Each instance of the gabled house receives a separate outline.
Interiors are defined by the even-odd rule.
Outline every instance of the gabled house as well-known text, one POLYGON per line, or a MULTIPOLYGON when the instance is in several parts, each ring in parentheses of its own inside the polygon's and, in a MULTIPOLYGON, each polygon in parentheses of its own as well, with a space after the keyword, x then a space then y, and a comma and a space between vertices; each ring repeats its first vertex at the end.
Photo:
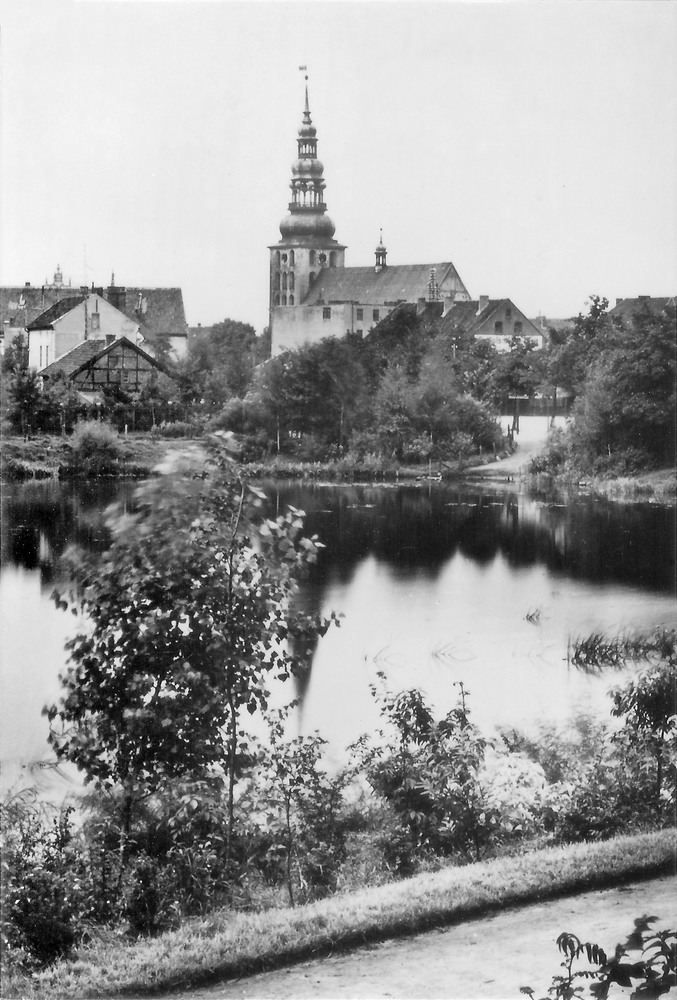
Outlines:
POLYGON ((96 293, 75 297, 63 298, 34 319, 27 327, 29 359, 29 367, 39 372, 83 342, 90 340, 110 341, 124 337, 138 344, 142 338, 139 332, 139 325, 96 293))
POLYGON ((630 298, 617 298, 615 306, 609 310, 608 316, 624 324, 631 322, 635 314, 648 312, 656 316, 663 314, 669 306, 674 308, 677 300, 676 296, 668 297, 654 297, 646 295, 630 298))
POLYGON ((446 303, 441 315, 436 325, 438 330, 450 334, 489 342, 499 351, 509 351, 512 338, 517 337, 532 341, 538 349, 543 347, 545 334, 508 298, 498 299, 491 299, 487 296, 480 296, 479 300, 446 303))
POLYGON ((140 339, 145 342, 148 350, 159 355, 172 354, 177 358, 186 355, 188 328, 186 320, 181 289, 176 287, 158 288, 116 286, 113 275, 109 287, 73 287, 64 283, 60 268, 56 268, 53 284, 0 287, 0 346, 6 346, 21 333, 27 334, 29 326, 51 307, 69 301, 72 305, 88 296, 96 296, 121 312, 133 323, 138 326, 140 339))
POLYGON ((86 393, 95 393, 108 388, 118 387, 127 392, 140 392, 151 380, 155 372, 164 372, 164 367, 135 343, 125 337, 115 339, 109 336, 108 341, 104 339, 88 339, 74 347, 60 358, 43 369, 40 374, 45 382, 62 375, 69 380, 78 391, 86 393))

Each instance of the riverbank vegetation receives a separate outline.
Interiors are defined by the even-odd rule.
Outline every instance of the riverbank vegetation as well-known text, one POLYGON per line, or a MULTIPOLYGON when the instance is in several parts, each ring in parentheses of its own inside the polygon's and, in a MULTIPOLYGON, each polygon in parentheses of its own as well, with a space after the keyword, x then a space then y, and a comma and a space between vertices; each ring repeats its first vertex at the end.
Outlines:
MULTIPOLYGON (((201 436, 204 432, 227 431, 238 436, 241 460, 278 469, 293 467, 312 477, 321 468, 326 479, 386 477, 405 466, 426 470, 429 475, 457 474, 468 463, 478 464, 506 453, 512 442, 502 436, 496 415, 514 411, 514 430, 523 411, 554 415, 564 400, 570 420, 566 431, 555 432, 543 454, 531 462, 530 475, 562 484, 616 481, 675 465, 675 309, 671 305, 658 315, 646 304, 625 324, 609 316, 607 300, 592 295, 589 310, 561 329, 552 328, 542 351, 525 338, 514 337, 507 351, 497 352, 491 344, 470 338, 462 328, 448 328, 438 316, 407 306, 398 307, 366 337, 329 338, 270 359, 267 336, 257 337, 251 326, 227 320, 203 331, 191 342, 187 357, 166 364, 167 374, 157 373, 141 393, 132 394, 113 384, 92 402, 58 378, 41 389, 39 376, 28 370, 25 345, 19 336, 3 357, 4 420, 8 430, 27 438, 40 432, 69 435, 79 421, 103 418, 120 433, 144 431, 165 438, 201 436)), ((30 463, 11 455, 5 459, 6 472, 19 478, 30 473, 30 463)), ((33 472, 45 474, 38 461, 33 472)))
POLYGON ((628 325, 615 324, 607 313, 607 300, 593 297, 588 315, 579 317, 567 337, 551 350, 549 358, 549 380, 568 390, 574 399, 566 431, 554 430, 542 455, 532 460, 529 470, 532 476, 548 477, 562 484, 608 481, 635 478, 654 470, 675 467, 675 431, 677 384, 675 306, 669 306, 659 315, 646 308, 637 311, 628 325))
MULTIPOLYGON (((380 676, 372 689, 382 717, 381 731, 356 741, 339 769, 327 760, 321 734, 295 735, 285 703, 285 680, 304 676, 317 639, 332 625, 294 604, 295 581, 316 554, 320 540, 303 536, 303 512, 291 509, 270 520, 261 514, 261 494, 213 443, 209 463, 173 456, 160 478, 142 486, 132 504, 110 514, 111 546, 95 556, 68 554, 71 588, 55 597, 60 607, 85 614, 89 625, 72 640, 61 702, 47 708, 56 759, 77 764, 92 792, 73 810, 54 810, 17 792, 3 810, 3 933, 10 991, 72 982, 62 995, 88 995, 76 981, 88 963, 117 949, 141 984, 176 981, 201 970, 249 968, 280 956, 300 955, 328 940, 348 942, 420 926, 452 914, 459 878, 470 886, 466 912, 514 897, 476 889, 481 873, 531 885, 533 893, 581 886, 579 861, 566 869, 564 844, 605 841, 617 874, 634 875, 661 867, 675 842, 671 832, 642 841, 648 868, 617 838, 635 831, 660 831, 674 825, 677 745, 675 698, 677 635, 669 631, 639 638, 582 640, 571 648, 571 661, 585 670, 637 662, 633 677, 613 689, 609 727, 581 715, 563 730, 545 729, 535 736, 510 731, 490 740, 472 721, 472 695, 460 685, 458 705, 438 719, 419 690, 390 692, 380 676), (258 925, 269 947, 240 959, 230 933, 253 940, 258 925), (158 958, 195 934, 203 958, 187 959, 193 943, 171 960, 158 958), (367 904, 355 892, 371 886, 367 904), (558 883, 554 868, 570 871, 558 883), (403 882, 427 874, 428 882, 403 882), (653 855, 645 843, 661 845, 653 855)), ((598 858, 591 867, 611 877, 598 858)), ((117 960, 106 957, 106 978, 117 960)))

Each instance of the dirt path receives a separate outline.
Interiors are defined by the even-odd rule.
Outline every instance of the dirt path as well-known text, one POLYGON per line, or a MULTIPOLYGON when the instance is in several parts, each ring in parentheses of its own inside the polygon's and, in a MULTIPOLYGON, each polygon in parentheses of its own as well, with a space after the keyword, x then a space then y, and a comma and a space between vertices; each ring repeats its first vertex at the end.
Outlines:
POLYGON ((165 995, 173 1000, 224 1000, 302 998, 348 998, 354 1000, 373 998, 440 998, 447 1000, 507 1000, 520 997, 520 986, 531 986, 542 997, 559 969, 560 956, 554 941, 562 931, 569 931, 612 952, 616 944, 624 940, 632 929, 634 919, 646 914, 658 916, 657 929, 677 926, 677 881, 672 875, 608 890, 600 890, 545 903, 512 908, 459 925, 365 947, 220 985, 165 995))

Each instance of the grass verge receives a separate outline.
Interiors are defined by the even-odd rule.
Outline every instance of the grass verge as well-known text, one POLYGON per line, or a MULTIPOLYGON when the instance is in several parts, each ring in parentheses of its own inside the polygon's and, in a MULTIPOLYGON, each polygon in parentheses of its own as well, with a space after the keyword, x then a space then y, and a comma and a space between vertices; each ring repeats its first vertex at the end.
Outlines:
POLYGON ((3 996, 92 998, 158 993, 248 974, 324 953, 455 922, 510 905, 552 898, 656 875, 675 868, 676 830, 668 830, 600 842, 545 849, 516 857, 496 859, 460 868, 451 868, 388 885, 337 896, 303 907, 252 914, 219 911, 204 919, 189 921, 176 931, 125 945, 118 940, 96 942, 80 950, 77 958, 59 963, 3 996))

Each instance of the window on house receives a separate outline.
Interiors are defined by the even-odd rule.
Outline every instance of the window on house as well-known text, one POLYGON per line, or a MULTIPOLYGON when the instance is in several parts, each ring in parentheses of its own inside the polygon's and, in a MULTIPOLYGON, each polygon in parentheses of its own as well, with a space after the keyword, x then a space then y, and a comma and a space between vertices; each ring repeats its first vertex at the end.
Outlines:
POLYGON ((324 307, 323 310, 323 320, 326 320, 331 319, 331 308, 329 307, 324 307))
POLYGON ((91 320, 91 328, 92 332, 96 331, 100 331, 100 313, 92 313, 90 318, 91 320))
POLYGON ((361 337, 363 336, 363 330, 361 329, 357 329, 356 332, 357 335, 361 337))
POLYGON ((374 308, 373 313, 373 320, 374 322, 378 322, 380 318, 380 310, 374 308))
POLYGON ((49 346, 45 346, 45 365, 46 367, 49 363, 49 346))
POLYGON ((363 321, 363 309, 359 307, 356 311, 356 319, 359 321, 363 321))
POLYGON ((503 325, 502 321, 496 321, 494 325, 494 333, 497 334, 502 334, 503 330, 503 325))
POLYGON ((314 266, 316 262, 316 257, 315 250, 311 249, 309 252, 309 264, 310 266, 314 266))
POLYGON ((39 349, 39 366, 41 369, 42 365, 43 351, 42 344, 39 349))
POLYGON ((522 335, 523 330, 523 323, 520 321, 515 321, 514 326, 514 332, 516 336, 522 335))

